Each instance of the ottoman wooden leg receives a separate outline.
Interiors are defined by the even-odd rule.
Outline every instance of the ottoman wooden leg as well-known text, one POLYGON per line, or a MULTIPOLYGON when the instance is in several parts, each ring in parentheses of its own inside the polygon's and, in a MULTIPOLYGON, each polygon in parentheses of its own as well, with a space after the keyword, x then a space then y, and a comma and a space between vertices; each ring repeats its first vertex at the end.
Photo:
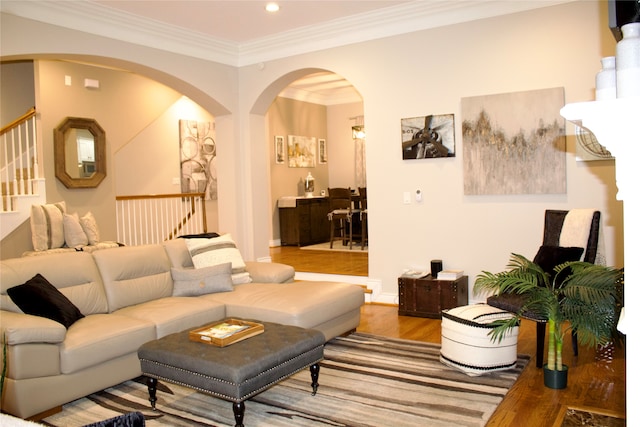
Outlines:
POLYGON ((149 400, 151 404, 153 410, 156 410, 156 405, 157 397, 156 399, 157 379, 155 379, 157 378, 147 377, 147 385, 149 393, 149 400))
POLYGON ((235 427, 244 427, 243 421, 245 409, 245 406, 244 401, 240 401, 242 402, 237 402, 233 403, 233 410, 235 421, 236 422, 235 427))
POLYGON ((312 381, 312 395, 316 395, 317 390, 319 385, 318 381, 319 375, 320 367, 318 363, 316 363, 310 366, 310 370, 312 381))

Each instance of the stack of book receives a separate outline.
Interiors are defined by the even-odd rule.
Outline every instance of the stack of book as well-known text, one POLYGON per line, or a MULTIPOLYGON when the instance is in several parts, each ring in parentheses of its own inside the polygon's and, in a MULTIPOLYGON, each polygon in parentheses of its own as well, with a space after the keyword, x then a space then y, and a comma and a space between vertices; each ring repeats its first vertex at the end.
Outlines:
POLYGON ((427 276, 429 273, 425 271, 410 270, 406 270, 402 275, 402 277, 417 279, 419 279, 427 276))
POLYGON ((463 270, 443 270, 439 272, 438 271, 437 278, 439 280, 456 280, 461 277, 462 277, 464 273, 463 270))

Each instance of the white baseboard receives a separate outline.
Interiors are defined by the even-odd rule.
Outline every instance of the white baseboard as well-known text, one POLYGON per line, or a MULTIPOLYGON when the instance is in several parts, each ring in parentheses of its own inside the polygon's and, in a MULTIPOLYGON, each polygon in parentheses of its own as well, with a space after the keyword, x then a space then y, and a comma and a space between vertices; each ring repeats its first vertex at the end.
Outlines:
POLYGON ((270 240, 269 242, 269 246, 272 247, 277 247, 281 246, 281 239, 277 239, 273 240, 270 240))

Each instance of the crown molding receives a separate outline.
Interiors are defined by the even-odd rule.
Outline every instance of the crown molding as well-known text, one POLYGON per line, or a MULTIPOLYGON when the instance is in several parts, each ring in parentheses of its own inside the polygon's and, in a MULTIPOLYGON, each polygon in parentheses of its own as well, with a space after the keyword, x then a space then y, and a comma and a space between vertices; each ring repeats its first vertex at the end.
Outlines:
POLYGON ((419 0, 335 20, 321 24, 284 32, 248 42, 236 43, 217 39, 179 27, 146 19, 87 1, 49 1, 45 0, 9 1, 4 0, 1 11, 25 18, 122 41, 238 67, 351 44, 486 18, 531 10, 581 0, 541 0, 509 1, 501 0, 431 1, 419 0))
POLYGON ((173 25, 159 22, 109 8, 96 3, 85 1, 52 1, 48 0, 6 1, 1 2, 3 12, 49 24, 134 44, 222 63, 237 66, 240 46, 236 43, 220 40, 173 25))
POLYGON ((287 31, 253 41, 246 42, 240 45, 239 66, 244 66, 305 53, 399 35, 481 19, 526 11, 581 0, 533 0, 519 1, 491 0, 433 1, 417 0, 398 5, 295 30, 287 31))

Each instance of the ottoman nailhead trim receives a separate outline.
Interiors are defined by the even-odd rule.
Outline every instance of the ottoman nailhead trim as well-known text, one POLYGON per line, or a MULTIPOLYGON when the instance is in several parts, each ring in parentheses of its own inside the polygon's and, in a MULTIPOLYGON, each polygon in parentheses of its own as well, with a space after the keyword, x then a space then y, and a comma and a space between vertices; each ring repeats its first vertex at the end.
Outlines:
MULTIPOLYGON (((486 324, 478 323, 473 320, 465 319, 455 316, 450 315, 446 312, 442 312, 442 317, 446 318, 454 322, 468 326, 478 328, 489 329, 493 329, 497 327, 490 324, 486 324)), ((493 313, 489 315, 494 315, 497 313, 493 313)), ((483 316, 479 316, 475 319, 482 317, 483 316)), ((495 319, 498 320, 503 320, 501 319, 495 319)))
MULTIPOLYGON (((204 389, 179 381, 159 376, 159 375, 143 372, 144 375, 159 379, 190 388, 216 397, 235 402, 241 402, 255 395, 288 377, 306 368, 314 363, 317 363, 323 359, 321 358, 314 362, 281 376, 260 388, 245 395, 239 398, 230 396, 210 390, 204 389)), ((197 376, 202 377, 215 382, 236 385, 236 383, 196 372, 177 367, 167 364, 147 359, 139 359, 152 364, 169 368, 177 371, 184 372, 197 376)), ((307 354, 325 346, 320 345, 285 361, 271 368, 243 381, 240 385, 265 375, 274 370, 301 358, 307 354)))
POLYGON ((446 357, 442 355, 440 355, 441 358, 457 366, 471 369, 480 370, 484 370, 488 371, 490 370, 505 369, 517 366, 516 365, 516 362, 501 365, 485 366, 472 365, 468 364, 461 363, 446 357))

